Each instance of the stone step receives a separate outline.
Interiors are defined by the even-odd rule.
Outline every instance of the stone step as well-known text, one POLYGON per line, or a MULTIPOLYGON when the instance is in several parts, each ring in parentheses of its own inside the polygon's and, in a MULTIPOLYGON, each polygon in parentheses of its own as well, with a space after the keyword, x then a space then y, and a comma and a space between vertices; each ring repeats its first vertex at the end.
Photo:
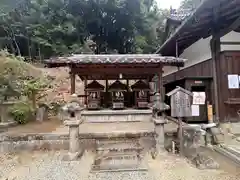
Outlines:
POLYGON ((138 141, 131 141, 127 140, 129 141, 99 141, 97 144, 97 151, 102 151, 106 150, 113 151, 138 151, 143 150, 143 146, 142 148, 138 141))
POLYGON ((214 146, 214 150, 226 157, 228 158, 239 165, 240 165, 240 157, 237 156, 233 154, 224 148, 221 146, 223 145, 219 146, 214 146))
POLYGON ((223 145, 222 144, 222 148, 223 148, 229 152, 240 158, 240 147, 229 146, 223 145))
POLYGON ((127 160, 132 158, 130 157, 134 157, 133 160, 136 156, 136 158, 140 158, 140 154, 142 153, 137 152, 133 152, 133 151, 131 152, 105 152, 97 154, 96 158, 94 159, 97 160, 106 160, 117 159, 121 159, 125 160, 125 159, 127 160))
POLYGON ((94 161, 93 170, 110 170, 129 169, 134 169, 139 168, 139 166, 141 163, 141 159, 138 155, 138 154, 129 153, 125 154, 121 153, 110 153, 100 158, 99 159, 94 161))

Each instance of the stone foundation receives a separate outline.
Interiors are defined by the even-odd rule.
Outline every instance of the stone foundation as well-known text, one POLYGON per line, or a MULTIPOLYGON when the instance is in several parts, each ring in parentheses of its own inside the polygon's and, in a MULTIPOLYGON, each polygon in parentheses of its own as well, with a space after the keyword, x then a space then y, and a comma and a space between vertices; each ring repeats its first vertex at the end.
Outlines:
POLYGON ((82 111, 81 116, 81 117, 85 123, 91 123, 110 122, 150 122, 152 117, 152 112, 150 109, 144 110, 127 109, 125 110, 108 110, 90 111, 82 111))
MULTIPOLYGON (((13 136, 3 135, 0 136, 0 153, 16 152, 24 150, 30 151, 37 150, 69 150, 69 134, 53 134, 35 133, 37 134, 31 133, 33 134, 25 134, 13 136)), ((97 134, 92 133, 88 134, 79 134, 79 146, 84 149, 91 150, 95 151, 97 146, 96 145, 96 140, 109 140, 113 139, 119 141, 123 138, 135 138, 139 137, 140 138, 139 142, 146 150, 151 148, 154 144, 153 134, 144 132, 145 133, 116 133, 111 136, 107 133, 97 134)))

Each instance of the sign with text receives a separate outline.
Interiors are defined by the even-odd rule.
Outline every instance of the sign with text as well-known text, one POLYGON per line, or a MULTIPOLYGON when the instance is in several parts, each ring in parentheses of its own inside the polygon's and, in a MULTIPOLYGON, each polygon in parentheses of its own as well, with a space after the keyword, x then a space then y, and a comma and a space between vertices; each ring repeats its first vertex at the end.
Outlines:
POLYGON ((239 76, 236 74, 232 74, 228 75, 228 88, 231 89, 238 89, 239 87, 239 76))
POLYGON ((171 96, 171 116, 176 117, 188 117, 192 116, 191 104, 191 100, 192 96, 191 92, 188 91, 182 88, 179 87, 167 94, 169 96, 171 96))
POLYGON ((204 105, 205 103, 206 97, 206 93, 204 92, 193 92, 193 104, 198 105, 204 105))

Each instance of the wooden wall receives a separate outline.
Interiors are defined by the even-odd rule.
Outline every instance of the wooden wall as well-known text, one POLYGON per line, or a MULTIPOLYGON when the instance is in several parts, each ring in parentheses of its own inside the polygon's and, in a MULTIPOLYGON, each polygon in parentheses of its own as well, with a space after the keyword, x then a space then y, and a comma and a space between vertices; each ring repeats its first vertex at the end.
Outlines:
POLYGON ((163 83, 165 84, 178 80, 182 79, 186 77, 212 77, 211 60, 211 59, 200 63, 184 69, 180 70, 179 71, 166 76, 163 79, 163 83))
POLYGON ((221 121, 229 121, 233 122, 238 121, 240 122, 240 117, 238 117, 237 112, 240 108, 240 104, 236 104, 237 100, 234 104, 227 104, 226 101, 230 98, 239 98, 240 101, 240 89, 228 89, 228 82, 227 75, 230 74, 236 74, 240 75, 240 51, 226 51, 221 54, 220 60, 217 64, 217 72, 219 80, 218 82, 219 100, 219 108, 221 121))
MULTIPOLYGON (((228 89, 228 82, 227 75, 230 74, 236 74, 240 75, 240 51, 224 51, 226 52, 221 52, 220 58, 218 62, 217 63, 217 70, 219 98, 219 102, 220 120, 222 122, 228 122, 226 121, 236 122, 236 121, 240 122, 240 117, 238 117, 237 111, 240 110, 240 89, 228 89), (239 98, 239 101, 237 101, 233 104, 228 104, 225 102, 229 100, 229 98, 235 98, 235 99, 239 98)), ((165 76, 163 81, 165 85, 172 82, 185 78, 190 77, 212 77, 212 63, 211 59, 206 61, 205 61, 187 68, 181 70, 172 74, 165 76)), ((210 87, 211 86, 210 90, 213 98, 214 96, 213 86, 211 83, 210 87)), ((213 102, 214 104, 214 99, 213 102)))

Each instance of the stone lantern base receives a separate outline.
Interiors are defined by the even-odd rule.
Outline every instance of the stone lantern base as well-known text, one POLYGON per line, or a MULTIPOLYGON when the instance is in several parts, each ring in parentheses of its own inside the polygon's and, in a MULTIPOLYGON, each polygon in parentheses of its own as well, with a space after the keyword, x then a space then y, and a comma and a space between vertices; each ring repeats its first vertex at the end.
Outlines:
POLYGON ((67 126, 69 126, 69 150, 68 154, 63 158, 66 160, 75 160, 81 157, 82 156, 84 151, 82 147, 80 147, 79 142, 79 125, 83 122, 80 120, 67 120, 63 123, 67 126))

